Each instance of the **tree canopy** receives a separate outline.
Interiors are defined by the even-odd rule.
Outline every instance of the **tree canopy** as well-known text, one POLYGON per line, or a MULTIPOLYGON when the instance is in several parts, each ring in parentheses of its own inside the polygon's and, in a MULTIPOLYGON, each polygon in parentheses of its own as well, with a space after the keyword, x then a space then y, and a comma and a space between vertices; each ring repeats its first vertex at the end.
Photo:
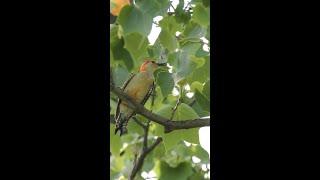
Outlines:
POLYGON ((193 0, 187 1, 179 0, 176 6, 170 0, 140 0, 130 1, 110 0, 110 12, 114 15, 114 21, 110 23, 110 66, 112 80, 110 96, 110 148, 110 179, 146 179, 145 174, 152 171, 155 179, 164 180, 191 180, 208 179, 210 161, 209 155, 199 143, 199 127, 209 126, 210 116, 210 17, 210 0, 193 0), (156 87, 154 92, 143 108, 138 105, 132 104, 136 109, 137 115, 128 122, 128 134, 121 136, 114 134, 114 116, 118 98, 127 98, 119 89, 131 73, 136 73, 146 57, 160 63, 166 62, 169 66, 157 70, 154 74, 156 87), (148 37, 152 31, 153 26, 161 27, 161 31, 154 43, 150 42, 148 37), (159 121, 161 119, 173 121, 168 123, 159 121), (191 127, 189 122, 196 124, 191 127), (181 125, 188 120, 185 126, 181 125))

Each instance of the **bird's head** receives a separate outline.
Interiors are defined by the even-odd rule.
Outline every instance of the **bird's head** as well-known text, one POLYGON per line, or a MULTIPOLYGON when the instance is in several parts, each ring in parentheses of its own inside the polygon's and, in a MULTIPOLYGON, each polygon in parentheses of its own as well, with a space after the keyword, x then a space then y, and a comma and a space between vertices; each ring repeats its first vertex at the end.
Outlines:
POLYGON ((155 61, 149 60, 145 60, 143 64, 140 66, 140 70, 138 71, 143 72, 148 72, 152 73, 160 66, 166 66, 166 63, 156 63, 155 61))

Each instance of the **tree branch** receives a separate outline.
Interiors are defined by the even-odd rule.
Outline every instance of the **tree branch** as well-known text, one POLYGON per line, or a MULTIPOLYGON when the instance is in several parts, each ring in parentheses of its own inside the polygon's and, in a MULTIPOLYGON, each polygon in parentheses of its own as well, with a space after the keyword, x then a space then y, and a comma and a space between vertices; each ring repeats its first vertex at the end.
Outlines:
POLYGON ((155 142, 148 148, 147 148, 144 150, 142 150, 141 154, 137 160, 136 161, 133 168, 129 178, 129 180, 133 180, 135 176, 139 171, 142 168, 145 157, 159 144, 162 142, 162 138, 160 137, 158 138, 157 138, 155 142))
POLYGON ((210 118, 202 118, 190 120, 178 121, 170 121, 170 119, 168 119, 153 113, 145 108, 144 106, 136 102, 119 88, 114 86, 113 84, 110 84, 110 90, 118 96, 122 100, 127 102, 129 108, 133 109, 137 114, 140 114, 148 119, 164 126, 165 128, 165 133, 172 132, 170 131, 181 129, 186 129, 195 128, 199 127, 210 126, 210 118))
POLYGON ((156 141, 155 141, 149 148, 147 143, 148 139, 148 135, 149 127, 150 120, 147 125, 148 126, 141 126, 144 130, 144 134, 143 147, 141 151, 141 153, 139 157, 138 158, 136 157, 134 162, 134 166, 130 175, 129 180, 133 180, 135 176, 139 171, 142 167, 143 166, 144 160, 149 153, 160 143, 162 142, 162 138, 160 137, 158 137, 156 141))

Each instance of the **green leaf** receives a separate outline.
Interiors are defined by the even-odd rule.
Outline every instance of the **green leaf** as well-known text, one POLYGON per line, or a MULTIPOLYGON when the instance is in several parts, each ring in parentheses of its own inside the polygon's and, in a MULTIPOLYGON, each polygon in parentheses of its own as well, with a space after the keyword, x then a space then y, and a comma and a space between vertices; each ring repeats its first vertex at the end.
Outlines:
POLYGON ((142 56, 146 56, 147 51, 147 47, 149 43, 147 38, 137 33, 132 33, 125 36, 124 37, 124 48, 125 48, 129 51, 132 56, 136 61, 142 56))
POLYGON ((209 100, 210 98, 210 80, 208 80, 205 84, 203 88, 203 92, 202 90, 203 95, 205 95, 209 100))
POLYGON ((129 52, 125 49, 124 48, 124 41, 123 39, 119 39, 118 32, 118 26, 112 26, 111 32, 110 49, 113 56, 114 64, 116 61, 121 62, 121 60, 123 64, 126 65, 128 70, 130 70, 133 68, 134 64, 134 62, 129 52))
POLYGON ((192 75, 192 73, 196 67, 197 66, 196 63, 195 63, 191 61, 189 56, 184 56, 184 58, 179 58, 179 64, 176 76, 176 82, 178 82, 185 79, 186 78, 191 75, 192 75))
POLYGON ((128 131, 128 132, 133 133, 138 133, 139 135, 143 135, 144 133, 144 132, 141 126, 140 126, 135 122, 134 121, 132 118, 128 123, 127 127, 128 131))
POLYGON ((192 173, 192 169, 191 164, 186 162, 179 164, 179 166, 175 168, 170 167, 168 164, 162 161, 158 161, 157 164, 155 171, 159 180, 186 180, 192 173))
POLYGON ((195 54, 200 47, 201 47, 201 43, 197 42, 192 42, 188 41, 184 43, 181 47, 181 49, 182 53, 186 54, 191 55, 195 54))
POLYGON ((178 143, 182 141, 183 137, 182 138, 183 134, 182 131, 184 130, 177 130, 175 131, 171 131, 173 132, 163 134, 163 140, 166 151, 168 151, 175 147, 178 143))
MULTIPOLYGON (((178 121, 189 120, 199 118, 198 114, 188 105, 183 103, 181 103, 178 107, 176 111, 175 115, 173 119, 178 121)), ((190 142, 190 143, 199 144, 199 128, 191 128, 193 129, 180 130, 176 131, 181 133, 180 137, 184 140, 190 142)))
POLYGON ((188 105, 184 103, 181 103, 178 107, 175 114, 174 119, 174 120, 181 121, 193 119, 199 118, 199 117, 195 111, 188 105))
POLYGON ((202 27, 202 26, 197 23, 193 21, 190 21, 187 25, 184 31, 183 32, 184 37, 188 39, 196 38, 200 38, 204 36, 205 36, 206 32, 206 29, 202 27))
POLYGON ((186 12, 181 12, 183 13, 177 13, 175 17, 177 22, 177 23, 181 23, 186 24, 190 21, 191 17, 191 14, 186 12))
POLYGON ((120 179, 118 178, 122 175, 121 174, 110 169, 110 179, 120 179))
POLYGON ((188 178, 187 180, 205 180, 204 175, 198 172, 193 174, 189 177, 188 178))
POLYGON ((197 51, 195 55, 197 57, 204 57, 209 55, 209 52, 203 50, 203 49, 202 45, 197 51))
POLYGON ((170 4, 169 0, 136 0, 135 3, 136 7, 142 11, 143 13, 148 15, 152 17, 165 15, 167 12, 168 7, 169 9, 170 4))
POLYGON ((176 37, 165 29, 162 29, 160 34, 159 37, 160 43, 165 47, 171 52, 175 51, 177 47, 177 42, 176 37))
POLYGON ((114 134, 115 130, 115 126, 114 124, 110 124, 110 150, 112 154, 112 155, 117 156, 119 156, 120 152, 120 149, 122 145, 121 140, 119 136, 114 134))
POLYGON ((144 161, 143 165, 142 170, 148 172, 152 170, 155 164, 154 162, 153 155, 152 157, 150 153, 144 160, 144 161))
POLYGON ((113 80, 116 86, 118 87, 122 87, 124 83, 127 79, 129 77, 129 73, 127 69, 121 66, 118 66, 114 68, 112 74, 113 80))
POLYGON ((202 0, 205 7, 211 6, 210 5, 210 0, 202 0))
POLYGON ((209 18, 210 16, 208 8, 206 8, 201 4, 197 4, 193 9, 193 14, 192 18, 194 21, 195 22, 205 27, 210 24, 210 18, 209 18))
POLYGON ((142 10, 134 6, 125 6, 121 11, 117 19, 118 23, 122 26, 123 35, 125 35, 136 32, 139 33, 144 36, 148 36, 150 32, 152 27, 153 17, 148 14, 143 13, 142 10))
POLYGON ((185 24, 191 19, 191 15, 190 12, 185 12, 183 8, 184 8, 184 0, 179 0, 179 4, 177 6, 175 10, 175 16, 174 16, 176 19, 177 23, 181 23, 185 24))
POLYGON ((195 91, 195 95, 194 95, 196 99, 196 100, 202 108, 203 109, 206 111, 210 111, 210 101, 201 93, 197 90, 195 91))
POLYGON ((203 58, 205 59, 205 63, 202 67, 198 68, 191 72, 193 73, 191 74, 187 77, 189 83, 191 83, 195 81, 200 81, 198 82, 205 83, 208 79, 209 81, 210 75, 210 59, 208 55, 207 57, 203 58))
POLYGON ((167 97, 172 91, 174 87, 174 81, 171 73, 167 72, 160 72, 157 77, 156 80, 157 85, 159 85, 161 89, 161 92, 163 97, 167 97))
POLYGON ((202 83, 198 82, 199 81, 195 81, 191 84, 190 89, 191 91, 195 92, 195 90, 197 90, 201 92, 202 92, 203 88, 203 87, 202 83))
POLYGON ((163 50, 165 49, 160 42, 160 38, 157 38, 157 39, 153 45, 148 47, 148 52, 150 57, 154 59, 159 59, 159 57, 160 57, 163 50))
POLYGON ((157 146, 156 147, 152 152, 152 156, 155 158, 162 158, 165 154, 165 147, 163 143, 161 143, 157 146))
POLYGON ((181 24, 177 22, 175 17, 173 16, 167 16, 165 17, 160 21, 159 22, 160 27, 163 29, 167 30, 170 34, 175 35, 176 32, 178 31, 182 31, 182 24, 181 24))
MULTIPOLYGON (((173 131, 169 133, 164 134, 164 128, 162 125, 156 124, 155 125, 155 130, 154 134, 163 138, 163 142, 165 147, 166 152, 176 146, 180 141, 181 143, 181 133, 178 131, 173 131)), ((172 112, 173 106, 171 105, 164 105, 161 109, 156 112, 156 114, 157 114, 164 117, 168 119, 170 119, 172 112)))
POLYGON ((110 24, 110 43, 112 43, 117 40, 119 39, 118 34, 119 26, 118 25, 110 24))
POLYGON ((197 114, 201 117, 209 116, 211 114, 207 111, 203 110, 203 109, 199 104, 197 101, 192 105, 192 107, 197 114))
POLYGON ((192 61, 196 63, 197 64, 196 68, 202 67, 205 63, 205 59, 204 58, 200 58, 192 55, 190 57, 192 61))
POLYGON ((184 5, 184 0, 179 0, 179 2, 175 10, 176 13, 179 14, 184 13, 183 9, 184 5))
POLYGON ((167 152, 163 158, 161 159, 164 160, 170 167, 175 168, 181 163, 186 162, 190 162, 191 160, 190 151, 188 147, 187 148, 183 142, 179 142, 181 143, 177 144, 175 148, 167 152))
POLYGON ((203 149, 200 145, 191 145, 189 148, 191 154, 194 156, 198 157, 201 161, 201 163, 208 163, 210 162, 209 157, 209 155, 207 151, 203 149))

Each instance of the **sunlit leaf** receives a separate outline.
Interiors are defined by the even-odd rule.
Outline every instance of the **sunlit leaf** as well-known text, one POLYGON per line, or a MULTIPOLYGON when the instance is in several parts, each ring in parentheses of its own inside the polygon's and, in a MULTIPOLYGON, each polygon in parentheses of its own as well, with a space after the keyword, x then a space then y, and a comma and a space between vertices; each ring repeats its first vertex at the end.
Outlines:
POLYGON ((130 33, 132 34, 125 35, 124 38, 124 48, 125 48, 129 51, 132 56, 136 61, 142 56, 146 56, 147 52, 147 47, 149 42, 148 41, 147 37, 145 37, 141 35, 138 33, 130 33))
POLYGON ((206 32, 206 29, 202 27, 202 26, 197 23, 193 21, 190 21, 186 27, 183 33, 184 37, 187 38, 200 38, 204 36, 205 36, 206 32))
POLYGON ((123 31, 123 35, 125 35, 136 32, 136 33, 140 33, 141 35, 146 36, 150 33, 152 25, 152 19, 153 17, 148 14, 143 13, 142 10, 134 6, 125 6, 121 11, 117 19, 117 21, 121 26, 123 31))
POLYGON ((202 92, 203 87, 202 83, 198 82, 199 81, 195 81, 191 84, 190 88, 191 86, 191 91, 194 92, 195 92, 196 89, 201 92, 202 92))
POLYGON ((192 145, 188 148, 190 151, 191 155, 198 157, 201 161, 201 163, 207 163, 211 162, 209 160, 209 155, 207 151, 203 149, 200 145, 192 145))
POLYGON ((209 101, 210 99, 210 80, 208 80, 205 84, 203 88, 203 92, 202 90, 203 94, 204 95, 206 96, 209 101))
POLYGON ((143 13, 153 17, 158 16, 164 15, 169 7, 170 3, 169 4, 169 0, 136 0, 135 3, 136 7, 140 9, 143 13))
POLYGON ((209 16, 210 14, 208 8, 206 8, 201 4, 200 3, 196 5, 193 9, 193 14, 192 19, 199 24, 205 27, 210 23, 210 16, 209 16))
POLYGON ((163 46, 167 48, 170 52, 175 51, 175 50, 177 47, 177 42, 176 37, 165 29, 162 29, 162 30, 159 36, 160 41, 163 46))
POLYGON ((159 177, 157 178, 160 180, 186 180, 192 173, 192 168, 190 163, 184 162, 186 163, 181 163, 178 167, 174 168, 171 167, 166 163, 162 161, 161 161, 157 163, 156 172, 159 177))
POLYGON ((120 152, 120 149, 122 145, 121 140, 119 136, 114 134, 115 130, 115 126, 114 124, 110 124, 110 143, 113 145, 109 147, 111 148, 110 150, 112 154, 112 155, 117 156, 119 156, 120 152))
POLYGON ((163 18, 159 23, 159 24, 161 28, 166 30, 174 36, 177 31, 181 31, 182 29, 182 25, 178 23, 177 22, 175 17, 173 16, 167 16, 163 18))

